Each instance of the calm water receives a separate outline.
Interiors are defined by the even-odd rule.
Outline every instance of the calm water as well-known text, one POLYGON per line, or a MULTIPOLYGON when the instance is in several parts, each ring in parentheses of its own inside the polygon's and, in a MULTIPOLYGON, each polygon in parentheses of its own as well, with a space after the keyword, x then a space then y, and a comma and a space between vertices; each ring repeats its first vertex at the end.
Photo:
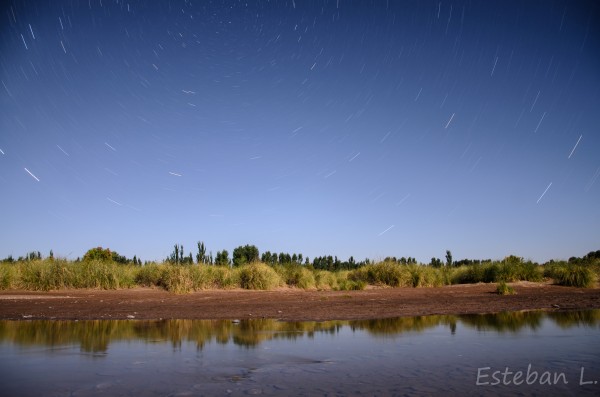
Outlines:
POLYGON ((231 321, 171 320, 159 321, 0 321, 0 395, 15 396, 140 396, 241 395, 427 395, 436 394, 457 395, 600 395, 600 310, 573 312, 520 312, 489 315, 413 317, 367 321, 283 322, 272 320, 231 321), (520 378, 514 378, 517 371, 523 371, 520 378))

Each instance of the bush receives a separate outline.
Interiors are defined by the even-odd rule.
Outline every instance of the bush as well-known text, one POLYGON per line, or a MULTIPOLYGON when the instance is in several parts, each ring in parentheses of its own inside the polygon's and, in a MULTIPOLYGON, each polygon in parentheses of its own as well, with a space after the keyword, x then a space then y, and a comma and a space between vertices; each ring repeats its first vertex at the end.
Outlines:
POLYGON ((554 267, 551 271, 551 276, 558 285, 586 288, 594 287, 595 281, 595 275, 592 269, 588 266, 569 263, 570 264, 561 265, 554 267))
POLYGON ((486 271, 489 265, 479 264, 470 265, 462 266, 456 269, 454 274, 452 278, 452 284, 471 284, 476 283, 483 282, 486 276, 486 271))
POLYGON ((109 262, 113 260, 113 254, 109 248, 104 249, 100 247, 90 249, 85 253, 83 257, 83 261, 92 261, 109 262))
POLYGON ((499 295, 510 295, 515 294, 514 288, 510 286, 503 281, 502 281, 498 283, 496 291, 499 295))
POLYGON ((174 265, 165 265, 161 272, 161 280, 160 282, 166 290, 178 294, 188 293, 194 290, 194 285, 190 270, 192 269, 188 266, 174 265))
POLYGON ((542 268, 538 265, 529 261, 524 263, 520 258, 511 256, 500 262, 491 262, 462 266, 457 269, 452 279, 452 283, 457 284, 474 283, 483 282, 487 283, 504 281, 507 282, 513 282, 522 280, 531 281, 542 281, 542 268))
POLYGON ((136 268, 129 266, 122 266, 118 265, 113 262, 106 262, 95 260, 76 263, 73 266, 73 279, 72 287, 77 288, 86 288, 109 289, 128 288, 134 285, 136 268))
POLYGON ((391 262, 381 262, 371 265, 367 265, 355 270, 351 271, 348 277, 351 281, 361 281, 365 283, 377 285, 386 285, 392 287, 414 285, 414 280, 405 267, 391 262))
POLYGON ((337 278, 334 273, 326 270, 316 270, 314 273, 316 288, 320 290, 324 290, 335 289, 338 287, 338 283, 337 278))
POLYGON ((448 284, 445 280, 450 278, 446 275, 451 271, 445 269, 450 269, 449 267, 438 269, 426 266, 418 265, 409 265, 408 270, 410 271, 412 282, 412 287, 435 287, 442 286, 448 284))
POLYGON ((112 262, 104 262, 96 260, 70 263, 63 259, 30 260, 19 264, 18 280, 13 282, 17 287, 29 290, 41 290, 45 291, 66 288, 94 288, 107 289, 128 288, 135 285, 135 279, 134 268, 130 266, 118 266, 112 262))
POLYGON ((149 287, 156 286, 161 286, 162 278, 162 268, 155 263, 151 263, 137 269, 135 277, 135 283, 141 286, 149 287))
POLYGON ((209 266, 211 267, 206 267, 207 271, 210 276, 211 286, 215 288, 221 288, 225 289, 230 288, 235 288, 240 286, 240 281, 239 272, 231 269, 227 266, 209 266))
POLYGON ((333 289, 335 290, 344 291, 359 290, 363 290, 365 289, 367 284, 363 281, 355 281, 347 279, 343 279, 338 281, 336 288, 333 289))
POLYGON ((9 263, 0 264, 0 290, 10 289, 15 287, 15 282, 17 278, 17 267, 9 263))
POLYGON ((314 273, 301 265, 293 265, 277 266, 274 268, 275 270, 287 285, 291 287, 295 287, 305 289, 314 289, 316 286, 316 281, 314 273))
POLYGON ((253 263, 248 265, 244 265, 239 268, 240 287, 247 289, 267 290, 272 289, 281 285, 282 281, 280 277, 274 269, 262 263, 253 263))

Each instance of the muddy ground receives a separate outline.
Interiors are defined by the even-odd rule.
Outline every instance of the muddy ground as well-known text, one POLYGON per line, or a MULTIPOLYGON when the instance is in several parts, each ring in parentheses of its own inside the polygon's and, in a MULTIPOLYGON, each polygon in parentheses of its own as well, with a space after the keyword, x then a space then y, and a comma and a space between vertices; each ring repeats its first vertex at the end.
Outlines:
POLYGON ((459 314, 541 309, 551 310, 600 309, 600 289, 583 289, 557 286, 544 283, 519 282, 512 284, 516 291, 516 295, 502 296, 495 293, 496 284, 457 285, 437 288, 371 288, 361 291, 308 291, 293 289, 283 289, 271 291, 225 290, 207 290, 184 295, 177 295, 159 289, 95 290, 64 290, 48 292, 14 291, 0 291, 0 319, 125 319, 129 318, 144 319, 225 319, 270 318, 285 320, 349 320, 437 314, 459 314))

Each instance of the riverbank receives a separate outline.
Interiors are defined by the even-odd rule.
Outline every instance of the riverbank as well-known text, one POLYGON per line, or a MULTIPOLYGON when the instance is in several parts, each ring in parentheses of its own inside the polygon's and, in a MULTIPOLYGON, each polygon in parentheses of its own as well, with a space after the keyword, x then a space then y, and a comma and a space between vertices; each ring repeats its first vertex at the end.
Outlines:
POLYGON ((600 309, 600 288, 587 289, 558 286, 545 283, 519 282, 511 284, 517 294, 504 296, 496 294, 496 283, 458 285, 430 288, 371 288, 360 291, 310 291, 288 288, 271 291, 236 290, 206 290, 178 296, 160 289, 142 288, 115 290, 65 290, 46 292, 18 291, 14 290, 0 291, 0 319, 22 320, 27 319, 52 319, 77 320, 100 319, 231 319, 270 318, 288 321, 305 320, 348 320, 443 314, 491 313, 495 312, 543 309, 550 310, 600 309))

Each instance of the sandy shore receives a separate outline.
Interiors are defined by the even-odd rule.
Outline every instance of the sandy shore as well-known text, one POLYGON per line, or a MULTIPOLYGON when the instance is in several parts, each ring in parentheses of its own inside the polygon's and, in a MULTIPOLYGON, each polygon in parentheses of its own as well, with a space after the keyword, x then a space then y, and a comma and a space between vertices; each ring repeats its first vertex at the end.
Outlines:
POLYGON ((183 295, 176 295, 159 289, 99 290, 65 290, 49 292, 0 291, 0 319, 145 319, 179 318, 184 319, 224 319, 271 318, 291 321, 300 320, 348 320, 438 314, 459 314, 541 309, 551 310, 600 309, 600 289, 583 289, 557 286, 544 283, 519 282, 512 284, 516 291, 516 295, 502 296, 495 294, 495 284, 458 285, 436 288, 373 288, 362 291, 308 291, 292 289, 283 289, 274 291, 210 290, 183 295))

